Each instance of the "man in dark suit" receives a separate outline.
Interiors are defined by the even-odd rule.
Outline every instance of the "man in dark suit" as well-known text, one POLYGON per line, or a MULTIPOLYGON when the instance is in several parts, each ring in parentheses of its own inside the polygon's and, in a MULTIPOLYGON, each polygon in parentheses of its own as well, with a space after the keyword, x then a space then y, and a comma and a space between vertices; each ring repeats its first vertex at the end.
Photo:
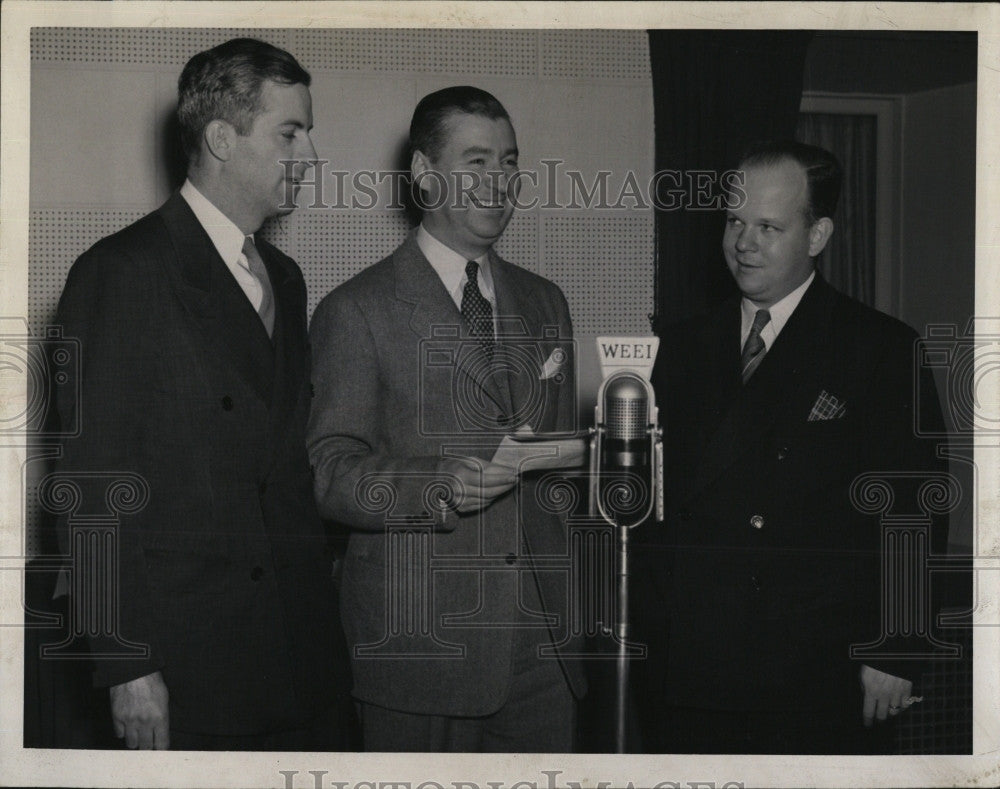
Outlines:
MULTIPOLYGON (((906 712, 920 664, 911 660, 851 660, 850 647, 879 640, 882 597, 880 582, 881 532, 878 516, 862 514, 851 484, 864 472, 912 473, 894 492, 901 501, 929 475, 940 471, 933 443, 915 438, 914 332, 910 328, 835 291, 816 273, 815 260, 831 236, 842 174, 835 158, 825 150, 797 143, 769 143, 751 150, 740 166, 746 180, 731 191, 722 248, 741 295, 705 316, 664 330, 652 377, 665 433, 668 516, 665 526, 645 525, 637 531, 633 579, 637 639, 649 645, 649 659, 634 668, 644 750, 679 752, 864 752, 884 748, 885 726, 867 727, 906 712)), ((924 424, 941 424, 934 382, 925 374, 919 377, 924 424)), ((938 527, 934 539, 938 550, 947 533, 938 527)))
POLYGON ((508 224, 516 195, 517 145, 508 113, 492 95, 472 87, 452 87, 427 95, 417 106, 411 124, 412 173, 424 206, 422 223, 393 254, 331 292, 316 309, 311 327, 315 396, 307 435, 321 513, 352 528, 343 575, 342 604, 366 751, 569 751, 573 744, 575 696, 584 690, 580 669, 561 656, 575 646, 567 624, 568 572, 538 566, 567 556, 567 532, 558 515, 542 510, 534 480, 493 459, 504 434, 529 428, 537 435, 573 430, 575 398, 571 326, 566 301, 556 285, 500 258, 492 248, 508 224))
MULTIPOLYGON (((81 508, 104 499, 107 475, 126 474, 144 506, 122 517, 116 536, 118 587, 100 593, 117 593, 117 629, 90 637, 97 686, 109 688, 114 731, 131 748, 290 750, 340 749, 345 743, 349 674, 305 445, 310 392, 304 280, 296 263, 255 234, 266 219, 292 210, 294 194, 315 153, 309 137, 312 121, 309 76, 289 53, 254 39, 236 39, 194 56, 180 75, 178 115, 189 163, 187 182, 161 208, 89 249, 72 267, 59 306, 59 323, 81 344, 80 398, 60 401, 61 418, 82 424, 81 436, 67 440, 57 474, 80 491, 81 508)), ((108 583, 83 562, 75 562, 76 589, 108 583)))

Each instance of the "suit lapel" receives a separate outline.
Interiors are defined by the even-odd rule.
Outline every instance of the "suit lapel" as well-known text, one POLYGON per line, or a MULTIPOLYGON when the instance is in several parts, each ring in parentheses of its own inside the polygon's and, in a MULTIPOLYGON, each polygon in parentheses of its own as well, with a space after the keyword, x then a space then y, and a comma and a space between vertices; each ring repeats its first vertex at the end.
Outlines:
MULTIPOLYGON (((273 381, 269 425, 269 436, 270 446, 275 449, 292 434, 285 427, 298 402, 302 386, 306 383, 305 309, 300 279, 290 267, 291 263, 266 242, 260 241, 257 245, 270 277, 275 303, 275 323, 271 346, 273 350, 273 381)), ((272 451, 271 458, 277 457, 280 453, 272 451)))
MULTIPOLYGON (((542 337, 541 317, 536 306, 537 294, 532 294, 523 282, 517 267, 501 259, 491 249, 490 258, 497 304, 499 332, 498 345, 507 347, 502 355, 510 357, 510 363, 496 373, 497 384, 506 400, 515 424, 519 423, 537 401, 538 377, 546 359, 540 358, 541 346, 540 342, 524 342, 525 339, 537 340, 542 337), (533 358, 525 358, 526 353, 533 358)), ((534 424, 534 429, 540 429, 540 424, 534 424)))
MULTIPOLYGON (((745 386, 738 385, 738 351, 733 359, 732 374, 719 368, 720 381, 724 387, 728 379, 737 382, 733 389, 734 395, 717 428, 710 436, 698 463, 690 490, 692 497, 739 461, 741 454, 761 444, 780 417, 787 417, 790 405, 798 400, 797 393, 812 382, 824 356, 823 347, 830 335, 831 310, 830 287, 817 276, 754 374, 745 386)), ((735 341, 717 335, 716 340, 722 343, 720 357, 730 358, 729 345, 738 345, 739 306, 733 309, 735 321, 728 317, 724 322, 735 334, 735 341)))
MULTIPOLYGON (((471 348, 468 327, 450 295, 439 277, 421 251, 416 241, 416 233, 412 232, 393 255, 396 280, 396 298, 413 306, 409 324, 411 330, 423 340, 440 335, 441 330, 448 331, 456 329, 464 347, 471 348)), ((509 400, 499 388, 493 376, 481 374, 476 353, 462 353, 458 361, 456 375, 463 375, 498 408, 502 411, 509 409, 509 400)))
POLYGON ((175 193, 159 210, 174 244, 176 263, 170 270, 179 297, 185 305, 218 356, 233 367, 265 403, 270 404, 274 357, 274 349, 259 317, 221 258, 210 239, 184 199, 175 193))

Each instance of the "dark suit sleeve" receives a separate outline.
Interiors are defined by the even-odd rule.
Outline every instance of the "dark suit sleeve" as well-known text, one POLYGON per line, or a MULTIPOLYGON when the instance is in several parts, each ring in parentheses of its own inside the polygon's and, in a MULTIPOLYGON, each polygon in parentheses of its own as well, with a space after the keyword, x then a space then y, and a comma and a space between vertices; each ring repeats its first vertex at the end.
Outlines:
MULTIPOLYGON (((79 387, 62 387, 57 405, 63 424, 79 423, 80 435, 67 439, 56 472, 58 479, 79 491, 75 516, 107 513, 105 494, 110 480, 118 476, 144 473, 137 455, 141 450, 141 426, 145 401, 142 382, 147 377, 142 337, 149 333, 150 313, 144 300, 150 285, 140 274, 134 261, 120 250, 103 243, 82 256, 72 268, 59 304, 57 323, 62 325, 65 336, 79 341, 80 374, 79 387)), ((120 642, 112 635, 89 638, 95 666, 94 683, 98 686, 113 686, 151 673, 163 667, 150 613, 150 598, 139 532, 146 516, 142 511, 121 515, 115 536, 118 558, 117 637, 146 648, 146 657, 123 657, 120 642)), ((58 528, 64 550, 70 550, 68 521, 63 517, 58 528)))
MULTIPOLYGON (((893 334, 878 347, 870 346, 869 350, 879 358, 872 376, 873 401, 867 413, 866 433, 868 437, 869 469, 877 476, 882 472, 894 476, 891 484, 896 497, 891 507, 893 515, 908 510, 919 517, 920 509, 935 497, 928 485, 936 485, 948 471, 947 462, 939 451, 944 424, 937 388, 931 370, 918 367, 915 355, 916 334, 908 329, 893 334)), ((865 658, 863 662, 881 671, 918 682, 921 673, 931 669, 931 664, 925 659, 865 658)), ((872 590, 873 602, 867 621, 868 632, 864 641, 881 632, 880 612, 885 604, 895 611, 884 581, 881 576, 872 590)), ((946 513, 929 511, 930 551, 941 556, 947 551, 949 520, 946 513)), ((887 640, 886 648, 905 652, 908 646, 901 637, 887 640)), ((915 596, 906 603, 912 616, 919 617, 921 604, 915 596)), ((928 616, 932 619, 937 616, 938 600, 931 598, 928 616)), ((912 557, 900 556, 895 567, 904 566, 912 557)), ((898 550, 915 550, 914 546, 907 544, 898 550)), ((934 577, 923 580, 933 586, 934 577)), ((913 595, 920 591, 910 587, 908 591, 913 595)))
MULTIPOLYGON (((386 350, 378 347, 360 307, 345 291, 335 290, 317 307, 310 329, 310 339, 313 352, 313 379, 314 395, 307 434, 307 444, 314 475, 317 502, 321 516, 348 524, 353 528, 374 531, 384 531, 387 511, 383 494, 394 498, 392 513, 419 517, 430 511, 424 500, 425 489, 437 472, 438 458, 433 456, 400 456, 388 450, 385 432, 394 426, 384 424, 382 403, 384 382, 380 373, 380 354, 386 350)), ((453 529, 457 521, 450 517, 438 526, 453 529)))

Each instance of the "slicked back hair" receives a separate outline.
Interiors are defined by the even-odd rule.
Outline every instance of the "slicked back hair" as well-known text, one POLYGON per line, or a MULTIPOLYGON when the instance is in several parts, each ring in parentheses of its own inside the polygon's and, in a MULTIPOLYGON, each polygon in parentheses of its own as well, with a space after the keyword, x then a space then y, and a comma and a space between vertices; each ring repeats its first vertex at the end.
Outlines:
POLYGON ((793 161, 803 168, 807 180, 808 198, 805 214, 806 223, 810 226, 822 217, 833 218, 840 194, 842 181, 841 167, 835 156, 826 149, 791 140, 781 140, 755 143, 748 148, 740 162, 739 170, 757 166, 774 166, 786 161, 793 161))
POLYGON ((447 135, 447 124, 451 115, 458 113, 480 115, 494 120, 505 119, 509 122, 510 118, 505 108, 493 95, 481 89, 470 86, 453 86, 428 94, 418 103, 411 121, 409 134, 410 154, 419 151, 433 161, 437 159, 444 145, 447 135))
POLYGON ((224 120, 232 124, 240 135, 248 135, 255 119, 262 109, 260 100, 264 81, 268 80, 285 85, 301 84, 309 87, 312 78, 290 53, 262 41, 250 38, 237 38, 197 54, 185 65, 178 82, 178 103, 177 114, 181 132, 181 142, 190 163, 199 155, 201 137, 206 126, 213 120, 224 120))

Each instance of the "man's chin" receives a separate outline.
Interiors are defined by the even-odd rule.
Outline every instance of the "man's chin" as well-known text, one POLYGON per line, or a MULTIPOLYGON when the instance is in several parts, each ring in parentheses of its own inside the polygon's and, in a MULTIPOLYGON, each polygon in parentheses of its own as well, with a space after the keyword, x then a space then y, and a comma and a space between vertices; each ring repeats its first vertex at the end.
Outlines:
POLYGON ((485 239, 491 238, 494 242, 502 235, 509 223, 511 216, 499 216, 495 218, 483 217, 476 227, 477 235, 485 239))

